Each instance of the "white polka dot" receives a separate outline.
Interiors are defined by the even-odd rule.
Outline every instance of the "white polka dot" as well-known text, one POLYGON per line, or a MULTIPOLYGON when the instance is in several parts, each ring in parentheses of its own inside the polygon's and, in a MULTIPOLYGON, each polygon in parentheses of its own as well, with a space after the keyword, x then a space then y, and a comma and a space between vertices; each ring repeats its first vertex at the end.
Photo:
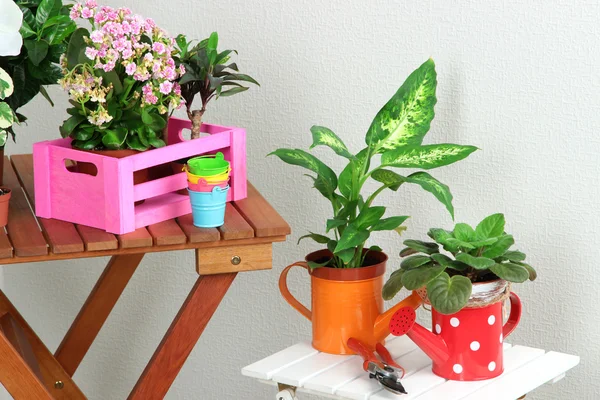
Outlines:
POLYGON ((495 321, 496 320, 494 315, 490 315, 492 316, 489 316, 488 320, 488 324, 490 325, 494 325, 495 321))
POLYGON ((472 351, 478 351, 480 348, 480 343, 476 341, 472 341, 474 342, 471 342, 470 347, 472 351))
POLYGON ((435 330, 437 334, 441 334, 441 326, 438 324, 435 325, 435 330))
POLYGON ((457 374, 461 374, 463 370, 463 367, 459 364, 454 364, 453 369, 453 371, 457 374))
POLYGON ((492 361, 492 362, 489 363, 488 368, 490 372, 493 372, 496 368, 496 363, 492 361))
POLYGON ((503 335, 501 332, 500 337, 500 343, 503 343, 503 335))
POLYGON ((450 319, 450 323, 452 327, 458 327, 460 323, 459 319, 455 317, 454 317, 450 319))

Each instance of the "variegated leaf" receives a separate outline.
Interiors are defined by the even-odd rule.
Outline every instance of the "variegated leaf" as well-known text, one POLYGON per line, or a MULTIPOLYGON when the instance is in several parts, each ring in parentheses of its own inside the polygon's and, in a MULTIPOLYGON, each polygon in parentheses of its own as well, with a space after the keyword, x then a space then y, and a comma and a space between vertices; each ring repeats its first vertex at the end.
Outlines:
POLYGON ((13 93, 14 87, 12 79, 4 69, 0 68, 0 100, 3 100, 8 97, 13 93))
POLYGON ((453 197, 448 186, 440 182, 429 174, 425 172, 418 172, 408 176, 407 179, 408 182, 420 185, 425 190, 433 194, 441 203, 445 205, 453 219, 454 217, 454 210, 452 202, 453 197))
POLYGON ((348 150, 346 146, 340 138, 332 131, 328 128, 320 126, 312 126, 311 131, 313 140, 313 144, 309 147, 311 149, 319 145, 324 145, 329 147, 337 154, 341 156, 350 159, 354 157, 348 150))
POLYGON ((430 58, 410 75, 394 95, 375 117, 366 135, 366 143, 378 152, 395 149, 402 146, 413 145, 420 145, 424 137, 430 128, 430 124, 434 117, 434 107, 437 101, 436 96, 436 74, 434 61, 430 58))
POLYGON ((318 174, 317 180, 321 187, 320 191, 332 194, 337 187, 337 177, 334 171, 322 162, 312 155, 300 149, 277 149, 268 155, 275 155, 288 164, 297 165, 308 169, 318 174))
POLYGON ((388 166, 402 168, 411 168, 432 169, 451 164, 465 158, 473 152, 477 150, 476 146, 449 144, 432 144, 434 145, 412 146, 402 147, 395 150, 389 151, 383 154, 381 160, 383 166, 388 166))
POLYGON ((379 169, 374 171, 371 175, 372 178, 377 181, 382 183, 395 192, 399 188, 402 183, 406 182, 406 177, 400 175, 392 171, 384 169, 379 169))
POLYGON ((367 159, 367 153, 368 149, 366 147, 356 155, 354 159, 350 160, 348 164, 340 174, 339 179, 339 188, 341 193, 347 198, 349 198, 352 191, 353 183, 353 174, 358 180, 358 175, 360 171, 364 166, 367 159))
POLYGON ((14 121, 14 115, 12 110, 8 104, 3 102, 0 102, 0 128, 5 129, 11 127, 14 121))

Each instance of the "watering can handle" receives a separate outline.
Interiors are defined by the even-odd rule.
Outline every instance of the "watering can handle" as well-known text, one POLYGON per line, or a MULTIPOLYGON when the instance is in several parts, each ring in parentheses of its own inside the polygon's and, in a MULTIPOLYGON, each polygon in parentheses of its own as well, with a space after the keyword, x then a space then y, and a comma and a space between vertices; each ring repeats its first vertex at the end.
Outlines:
POLYGON ((507 322, 504 324, 502 333, 504 338, 510 335, 518 325, 520 321, 522 310, 522 305, 519 297, 513 292, 511 292, 510 295, 511 310, 507 322))
POLYGON ((287 276, 289 271, 292 267, 297 266, 304 268, 308 271, 308 264, 305 262, 296 262, 286 267, 282 272, 280 276, 279 283, 279 288, 282 295, 287 302, 295 309, 299 312, 305 317, 309 320, 312 320, 312 313, 291 294, 287 286, 287 276))

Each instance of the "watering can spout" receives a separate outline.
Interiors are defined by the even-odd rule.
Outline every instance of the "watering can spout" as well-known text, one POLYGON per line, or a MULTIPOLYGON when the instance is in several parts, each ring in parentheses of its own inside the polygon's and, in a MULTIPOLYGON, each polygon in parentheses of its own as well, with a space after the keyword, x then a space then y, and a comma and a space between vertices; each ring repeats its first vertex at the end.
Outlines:
POLYGON ((383 340, 389 335, 390 331, 389 327, 391 319, 397 311, 405 307, 409 307, 415 310, 422 304, 422 300, 420 296, 414 290, 412 294, 379 316, 376 320, 374 326, 374 335, 377 342, 381 342, 383 340))
POLYGON ((424 352, 431 358, 434 364, 441 365, 449 359, 449 352, 446 344, 440 336, 434 334, 419 324, 415 323, 411 330, 406 333, 409 338, 424 352))

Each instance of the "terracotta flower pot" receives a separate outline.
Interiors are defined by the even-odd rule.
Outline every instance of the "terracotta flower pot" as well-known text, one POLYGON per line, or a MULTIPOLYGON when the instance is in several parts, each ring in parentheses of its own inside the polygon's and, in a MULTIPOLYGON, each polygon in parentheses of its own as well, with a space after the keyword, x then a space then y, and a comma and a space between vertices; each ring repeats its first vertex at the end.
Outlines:
POLYGON ((11 189, 4 187, 0 187, 4 194, 0 195, 0 227, 3 227, 7 225, 8 219, 9 205, 9 201, 11 197, 11 189))
POLYGON ((0 147, 0 185, 4 184, 3 183, 3 179, 4 161, 3 163, 4 157, 4 146, 0 147))
MULTIPOLYGON (((282 271, 279 282, 280 291, 287 302, 304 316, 312 322, 313 338, 313 347, 323 352, 335 354, 355 354, 347 345, 347 340, 354 337, 373 349, 378 342, 382 344, 389 333, 389 321, 397 309, 406 306, 417 308, 421 303, 419 296, 415 293, 385 313, 381 293, 386 265, 387 255, 381 252, 369 251, 366 258, 364 267, 348 269, 321 267, 311 271, 306 262, 298 262, 289 266, 282 271), (288 271, 294 266, 299 266, 308 270, 311 278, 311 310, 309 310, 291 295, 286 282, 288 271)), ((322 250, 306 255, 306 261, 323 262, 333 255, 327 250, 322 250)))

